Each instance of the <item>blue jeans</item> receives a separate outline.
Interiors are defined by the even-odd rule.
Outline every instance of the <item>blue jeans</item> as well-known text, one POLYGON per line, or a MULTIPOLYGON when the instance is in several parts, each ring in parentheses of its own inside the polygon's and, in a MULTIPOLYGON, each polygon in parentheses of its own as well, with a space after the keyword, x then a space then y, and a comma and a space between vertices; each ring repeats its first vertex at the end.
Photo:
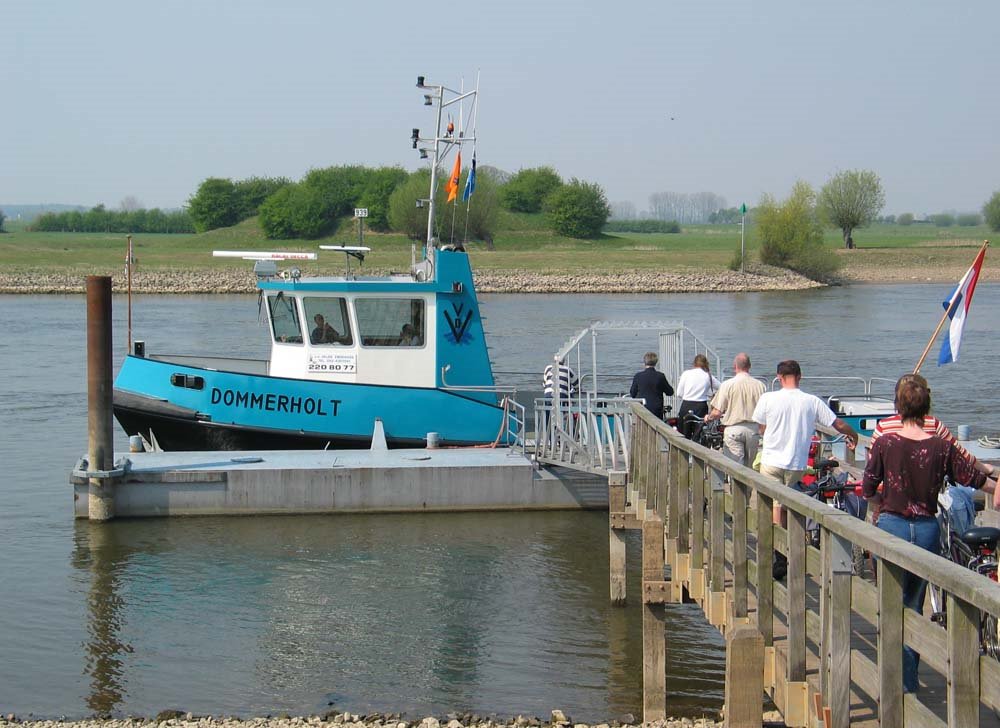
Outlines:
MULTIPOLYGON (((877 524, 878 528, 935 554, 940 553, 939 527, 937 519, 929 516, 905 518, 896 514, 883 512, 879 517, 877 524)), ((927 584, 926 580, 906 571, 903 581, 903 606, 922 614, 927 584)), ((921 656, 911 648, 904 645, 902 658, 903 662, 903 682, 904 692, 916 692, 918 688, 917 673, 921 656)))

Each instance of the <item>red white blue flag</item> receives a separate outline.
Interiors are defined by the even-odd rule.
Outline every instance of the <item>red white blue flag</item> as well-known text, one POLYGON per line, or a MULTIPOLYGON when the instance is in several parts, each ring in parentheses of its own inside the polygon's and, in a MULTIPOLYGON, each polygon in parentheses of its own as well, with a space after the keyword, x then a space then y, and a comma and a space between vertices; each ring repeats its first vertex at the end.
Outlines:
POLYGON ((950 327, 946 330, 938 361, 938 366, 957 361, 964 327, 975 289, 981 270, 986 250, 986 245, 980 251, 972 265, 963 277, 948 299, 942 303, 950 320, 950 327))

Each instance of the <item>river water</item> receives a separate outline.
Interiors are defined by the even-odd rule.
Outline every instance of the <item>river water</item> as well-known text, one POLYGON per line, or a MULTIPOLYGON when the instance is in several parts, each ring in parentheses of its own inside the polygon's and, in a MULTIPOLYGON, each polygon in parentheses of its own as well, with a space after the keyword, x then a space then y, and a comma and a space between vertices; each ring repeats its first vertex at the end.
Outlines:
MULTIPOLYGON (((635 565, 629 576, 631 605, 621 610, 607 604, 607 514, 581 513, 212 518, 122 521, 100 526, 73 521, 68 472, 86 447, 85 303, 81 296, 0 296, 0 415, 4 478, 0 493, 0 711, 39 715, 150 714, 169 708, 219 714, 311 713, 328 709, 402 711, 412 716, 454 711, 543 714, 558 706, 582 721, 641 714, 641 629, 635 565)), ((914 364, 939 317, 948 286, 892 285, 784 293, 673 295, 483 295, 495 369, 539 373, 559 345, 592 320, 682 320, 728 360, 739 350, 749 351, 759 374, 770 374, 776 361, 794 356, 809 373, 895 377, 914 364)), ((149 296, 136 301, 133 326, 150 353, 213 353, 252 357, 266 354, 266 333, 258 324, 256 298, 248 296, 149 296)), ((958 365, 926 367, 938 415, 950 424, 971 424, 975 435, 1000 432, 993 328, 1000 319, 1000 286, 982 284, 977 292, 958 365)), ((672 714, 701 715, 722 705, 723 642, 692 606, 668 608, 668 691, 672 714)), ((628 374, 656 341, 640 332, 621 336, 602 348, 602 366, 628 374)), ((124 354, 125 306, 116 298, 116 362, 124 354)))

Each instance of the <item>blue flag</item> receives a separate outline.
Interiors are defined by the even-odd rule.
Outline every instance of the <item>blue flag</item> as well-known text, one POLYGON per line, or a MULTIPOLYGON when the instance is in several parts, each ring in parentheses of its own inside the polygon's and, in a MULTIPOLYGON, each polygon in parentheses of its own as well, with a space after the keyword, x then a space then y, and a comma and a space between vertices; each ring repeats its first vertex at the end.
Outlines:
POLYGON ((462 199, 467 202, 475 190, 476 168, 476 159, 474 155, 472 162, 471 167, 464 190, 462 199))

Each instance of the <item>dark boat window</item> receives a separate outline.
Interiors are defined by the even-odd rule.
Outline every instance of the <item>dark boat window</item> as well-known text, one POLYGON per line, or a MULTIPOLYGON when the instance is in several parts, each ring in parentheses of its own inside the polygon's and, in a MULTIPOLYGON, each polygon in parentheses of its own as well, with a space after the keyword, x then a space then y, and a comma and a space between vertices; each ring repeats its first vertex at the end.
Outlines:
POLYGON ((346 299, 337 297, 305 297, 303 301, 308 324, 310 329, 310 342, 314 345, 331 345, 352 346, 353 342, 346 299))
POLYGON ((366 347, 420 347, 425 345, 424 306, 424 299, 392 298, 358 298, 354 302, 361 344, 366 347))
POLYGON ((282 293, 267 297, 272 323, 274 341, 280 343, 302 344, 303 340, 298 316, 298 312, 295 299, 282 293))

